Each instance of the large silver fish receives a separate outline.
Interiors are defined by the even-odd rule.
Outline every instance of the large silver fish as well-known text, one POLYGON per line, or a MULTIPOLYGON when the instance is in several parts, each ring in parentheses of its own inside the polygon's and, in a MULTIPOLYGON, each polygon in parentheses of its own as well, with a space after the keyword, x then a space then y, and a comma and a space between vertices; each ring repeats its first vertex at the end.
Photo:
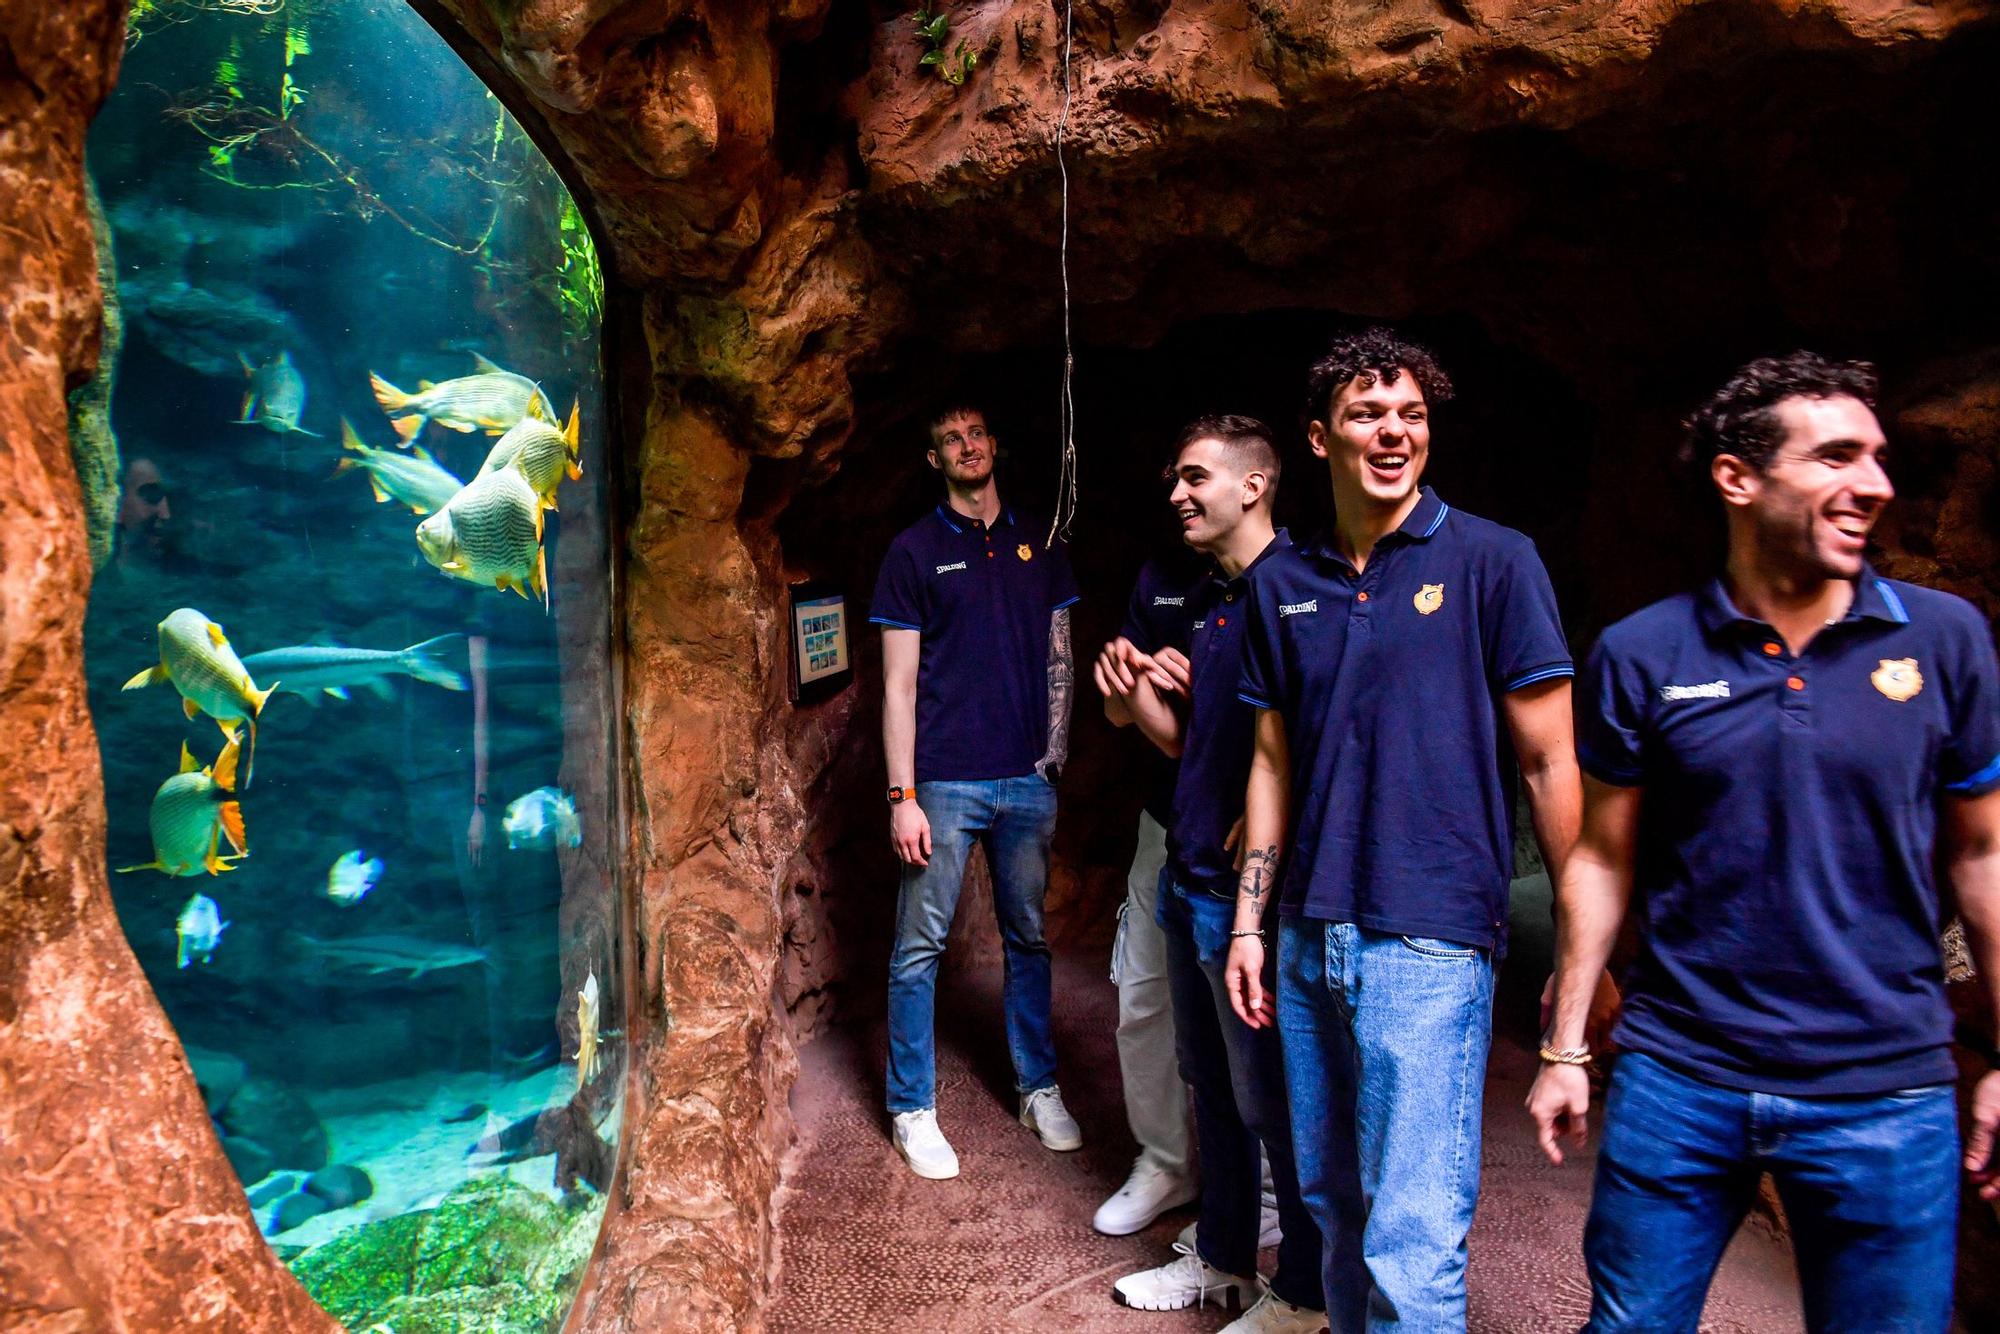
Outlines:
POLYGON ((547 604, 546 563, 542 547, 543 521, 541 504, 527 480, 510 468, 478 476, 439 510, 416 527, 416 541, 427 561, 452 577, 504 590, 510 589, 547 604))
POLYGON ((118 868, 121 873, 154 869, 174 878, 202 873, 217 875, 232 868, 232 863, 249 854, 241 809, 235 797, 238 745, 233 739, 225 744, 213 768, 200 768, 184 743, 179 771, 159 785, 149 811, 149 828, 156 856, 150 863, 118 868), (236 856, 219 855, 220 843, 225 837, 236 852, 236 856))
POLYGON ((317 433, 305 430, 298 425, 306 400, 306 390, 304 380, 293 364, 288 350, 282 350, 274 357, 260 366, 253 366, 240 352, 238 358, 249 382, 239 414, 238 423, 259 425, 276 434, 296 433, 315 437, 317 433))
POLYGON ((243 666, 255 676, 278 678, 273 688, 311 698, 317 691, 345 700, 350 688, 365 688, 386 698, 392 694, 386 679, 399 674, 458 692, 468 688, 465 677, 442 660, 440 654, 463 637, 453 632, 398 650, 368 650, 333 644, 296 645, 253 654, 243 659, 243 666))
POLYGON ((343 457, 336 466, 336 472, 365 469, 377 503, 395 502, 407 506, 414 514, 427 515, 442 507, 463 485, 460 479, 439 464, 419 445, 409 454, 371 447, 362 442, 345 416, 341 420, 343 448, 358 457, 343 457))
POLYGON ((134 675, 121 689, 130 690, 170 681, 183 698, 183 709, 189 720, 203 712, 215 720, 225 736, 233 742, 237 733, 234 723, 246 722, 250 736, 244 764, 244 787, 248 787, 255 749, 256 721, 277 684, 260 691, 220 626, 196 609, 180 607, 158 625, 160 664, 134 675))
POLYGON ((427 420, 460 432, 482 431, 499 436, 529 415, 554 423, 556 415, 545 394, 534 381, 502 368, 475 352, 476 374, 440 382, 420 381, 416 393, 406 393, 371 371, 371 385, 379 406, 395 421, 397 433, 406 448, 415 443, 427 420))
POLYGON ((357 970, 367 974, 402 973, 417 979, 426 973, 485 963, 488 957, 483 949, 412 936, 389 934, 322 939, 300 934, 295 937, 314 956, 327 965, 357 970))
POLYGON ((508 468, 517 471, 528 481, 544 508, 556 510, 556 489, 564 478, 579 479, 583 474, 578 460, 580 432, 578 408, 574 403, 567 424, 560 428, 534 418, 525 418, 502 435, 490 451, 477 476, 508 468))

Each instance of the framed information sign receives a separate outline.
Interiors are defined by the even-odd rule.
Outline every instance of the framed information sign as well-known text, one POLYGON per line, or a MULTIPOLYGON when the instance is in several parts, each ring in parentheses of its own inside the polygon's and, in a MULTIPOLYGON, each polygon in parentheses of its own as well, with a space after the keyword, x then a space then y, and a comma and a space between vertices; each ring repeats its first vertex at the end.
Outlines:
POLYGON ((791 692, 794 703, 824 698, 838 692, 852 680, 852 658, 845 596, 826 582, 808 582, 790 586, 791 642, 791 692))

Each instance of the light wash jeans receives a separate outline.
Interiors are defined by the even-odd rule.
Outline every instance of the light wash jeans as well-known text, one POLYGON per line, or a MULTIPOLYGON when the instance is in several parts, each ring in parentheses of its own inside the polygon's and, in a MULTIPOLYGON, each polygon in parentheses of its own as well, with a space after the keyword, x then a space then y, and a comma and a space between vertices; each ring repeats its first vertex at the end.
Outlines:
POLYGON ((1142 813, 1112 956, 1112 978, 1118 989, 1117 1045, 1126 1115, 1143 1160, 1181 1179, 1192 1177, 1192 1130, 1187 1089, 1180 1077, 1175 1044, 1175 1020, 1167 974, 1166 941, 1156 915, 1167 851, 1165 829, 1149 815, 1142 813))
POLYGON ((899 894, 895 945, 889 965, 887 1103, 892 1114, 935 1107, 934 1009, 936 974, 960 893, 966 861, 975 840, 984 848, 992 875, 994 903, 1004 950, 1003 1002, 1008 1043, 1020 1093, 1054 1085, 1056 1060, 1050 1028, 1051 956, 1043 937, 1043 906, 1050 840, 1056 817, 1056 789, 1036 774, 1016 778, 918 783, 917 801, 931 824, 932 852, 925 867, 904 866, 899 894))
POLYGON ((1489 953, 1451 942, 1368 931, 1353 924, 1283 918, 1278 931, 1277 1021, 1290 1097, 1296 1162, 1303 1198, 1323 1236, 1323 1282, 1332 1334, 1387 1331, 1440 1334, 1465 1330, 1467 1245, 1479 1181, 1483 1079, 1490 1037, 1494 971, 1489 953))
POLYGON ((1941 1334, 1951 1325, 1959 1191, 1957 1103, 1950 1083, 1860 1097, 1801 1098, 1728 1089, 1685 1075, 1643 1054, 1620 1055, 1605 1102, 1605 1125, 1584 1249, 1594 1295, 1590 1334, 1694 1334, 1717 1262, 1750 1206, 1763 1172, 1772 1173, 1792 1233, 1810 1331, 1941 1334))

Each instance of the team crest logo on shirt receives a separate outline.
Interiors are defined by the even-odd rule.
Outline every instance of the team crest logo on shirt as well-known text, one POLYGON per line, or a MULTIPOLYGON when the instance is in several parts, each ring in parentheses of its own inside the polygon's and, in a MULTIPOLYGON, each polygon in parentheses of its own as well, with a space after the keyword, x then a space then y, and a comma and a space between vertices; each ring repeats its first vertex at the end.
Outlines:
POLYGON ((1413 598, 1413 604, 1417 612, 1427 616, 1437 611, 1442 606, 1444 587, 1443 583, 1423 585, 1413 598))
POLYGON ((1023 543, 1017 547, 1017 555, 1020 560, 1025 562, 1032 560, 1032 551, 1029 544, 1023 543))
POLYGON ((1879 666, 1870 676, 1871 683, 1885 697, 1898 702, 1905 702, 1915 697, 1922 690, 1924 682, 1916 658, 1879 659, 1879 666))

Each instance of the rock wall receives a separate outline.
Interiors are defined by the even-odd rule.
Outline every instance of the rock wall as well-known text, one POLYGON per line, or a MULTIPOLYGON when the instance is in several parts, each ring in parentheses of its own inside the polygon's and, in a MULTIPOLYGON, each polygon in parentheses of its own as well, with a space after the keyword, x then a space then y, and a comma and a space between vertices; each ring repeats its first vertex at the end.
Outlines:
POLYGON ((0 748, 10 758, 0 813, 0 1180, 0 1324, 11 1330, 337 1330, 269 1252, 214 1136, 188 1064, 128 948, 106 889, 102 784, 82 679, 81 634, 91 566, 81 490, 66 430, 66 394, 89 380, 98 354, 99 296, 82 167, 85 124, 111 87, 123 41, 123 4, 6 4, 0 16, 0 213, 0 429, 0 748))

